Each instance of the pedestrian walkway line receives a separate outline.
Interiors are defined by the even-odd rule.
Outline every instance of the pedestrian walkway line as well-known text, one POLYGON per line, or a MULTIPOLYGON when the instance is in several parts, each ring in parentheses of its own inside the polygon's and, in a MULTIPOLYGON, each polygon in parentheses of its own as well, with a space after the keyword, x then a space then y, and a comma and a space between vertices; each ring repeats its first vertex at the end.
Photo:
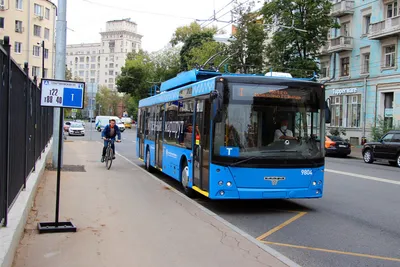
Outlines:
POLYGON ((347 172, 340 171, 329 169, 325 169, 325 172, 327 172, 339 174, 343 175, 356 177, 359 178, 364 179, 381 182, 393 184, 400 185, 400 181, 398 181, 387 179, 376 177, 359 174, 347 172))
POLYGON ((261 241, 274 233, 280 230, 286 226, 297 220, 306 214, 308 213, 306 212, 299 212, 298 214, 291 218, 287 220, 281 224, 275 227, 267 232, 256 238, 257 240, 261 241))
POLYGON ((303 246, 290 244, 282 243, 267 241, 261 241, 261 242, 269 245, 273 245, 287 247, 293 248, 310 250, 324 252, 338 254, 353 256, 368 258, 384 260, 391 261, 400 262, 400 258, 394 258, 367 254, 350 252, 335 250, 326 249, 314 247, 303 246))

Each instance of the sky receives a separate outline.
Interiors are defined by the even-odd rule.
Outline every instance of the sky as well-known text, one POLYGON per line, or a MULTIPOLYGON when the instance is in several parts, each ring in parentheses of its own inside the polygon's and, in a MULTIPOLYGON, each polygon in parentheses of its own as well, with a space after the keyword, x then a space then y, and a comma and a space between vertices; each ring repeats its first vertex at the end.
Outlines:
MULTIPOLYGON (((100 42, 100 32, 105 29, 106 21, 128 18, 137 23, 138 27, 138 33, 143 35, 142 42, 142 48, 147 51, 151 52, 160 50, 167 45, 177 27, 187 25, 198 18, 200 24, 206 25, 211 22, 203 22, 213 16, 214 10, 218 11, 223 8, 216 16, 219 20, 230 21, 231 19, 230 11, 233 7, 230 0, 111 0, 67 0, 67 44, 91 43, 100 42), (228 13, 221 17, 224 13, 228 13)), ((227 23, 221 23, 213 22, 219 28, 226 26, 225 30, 230 34, 231 28, 227 23)), ((240 2, 247 2, 243 0, 240 2)))

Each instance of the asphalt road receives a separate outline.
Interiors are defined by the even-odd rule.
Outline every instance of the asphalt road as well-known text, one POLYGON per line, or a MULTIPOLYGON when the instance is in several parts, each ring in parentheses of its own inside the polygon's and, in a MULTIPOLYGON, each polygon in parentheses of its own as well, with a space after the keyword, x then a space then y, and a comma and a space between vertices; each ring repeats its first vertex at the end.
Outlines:
MULTIPOLYGON (((400 169, 384 164, 367 164, 359 159, 353 159, 327 158, 324 195, 322 199, 308 200, 219 201, 213 201, 200 197, 197 201, 230 222, 283 254, 304 267, 313 266, 317 267, 332 266, 400 266, 400 169)), ((136 157, 135 143, 135 129, 127 129, 123 134, 123 143, 117 145, 116 151, 133 162, 143 165, 136 157)), ((159 178, 179 189, 181 185, 161 173, 155 173, 159 178)), ((89 131, 85 137, 69 137, 68 140, 76 140, 89 139, 89 131)), ((94 131, 91 139, 100 141, 100 134, 94 131)), ((125 160, 120 157, 116 160, 125 160)))

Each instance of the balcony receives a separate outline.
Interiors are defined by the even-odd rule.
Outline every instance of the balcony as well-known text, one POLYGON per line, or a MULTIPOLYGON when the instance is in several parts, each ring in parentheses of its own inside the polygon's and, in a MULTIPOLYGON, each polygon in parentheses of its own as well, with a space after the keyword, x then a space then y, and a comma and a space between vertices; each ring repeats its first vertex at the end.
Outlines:
POLYGON ((371 23, 369 30, 368 38, 372 40, 377 40, 385 38, 392 36, 397 35, 400 33, 400 16, 395 16, 397 17, 387 18, 386 20, 374 23, 371 23))
POLYGON ((320 48, 319 52, 321 56, 331 54, 328 52, 329 46, 329 40, 324 46, 320 48))
POLYGON ((343 0, 339 2, 334 4, 330 13, 330 16, 336 17, 340 17, 349 14, 353 14, 354 12, 354 1, 343 0))
POLYGON ((335 37, 330 39, 330 44, 328 50, 329 53, 339 52, 346 51, 351 51, 353 48, 353 37, 343 36, 338 36, 340 37, 335 37))

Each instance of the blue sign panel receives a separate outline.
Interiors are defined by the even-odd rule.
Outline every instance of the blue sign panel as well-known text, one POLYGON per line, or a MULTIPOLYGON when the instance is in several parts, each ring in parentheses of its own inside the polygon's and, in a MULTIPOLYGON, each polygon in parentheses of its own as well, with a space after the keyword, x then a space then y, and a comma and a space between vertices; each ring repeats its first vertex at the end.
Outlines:
POLYGON ((67 81, 47 79, 42 79, 41 84, 41 105, 44 106, 53 107, 72 108, 79 109, 83 108, 84 102, 85 83, 83 82, 67 81))
POLYGON ((229 147, 221 146, 220 149, 220 154, 221 156, 238 157, 239 155, 239 148, 237 147, 229 147))
POLYGON ((73 107, 80 108, 82 104, 82 97, 83 99, 82 89, 68 88, 64 88, 63 101, 63 106, 73 107))

